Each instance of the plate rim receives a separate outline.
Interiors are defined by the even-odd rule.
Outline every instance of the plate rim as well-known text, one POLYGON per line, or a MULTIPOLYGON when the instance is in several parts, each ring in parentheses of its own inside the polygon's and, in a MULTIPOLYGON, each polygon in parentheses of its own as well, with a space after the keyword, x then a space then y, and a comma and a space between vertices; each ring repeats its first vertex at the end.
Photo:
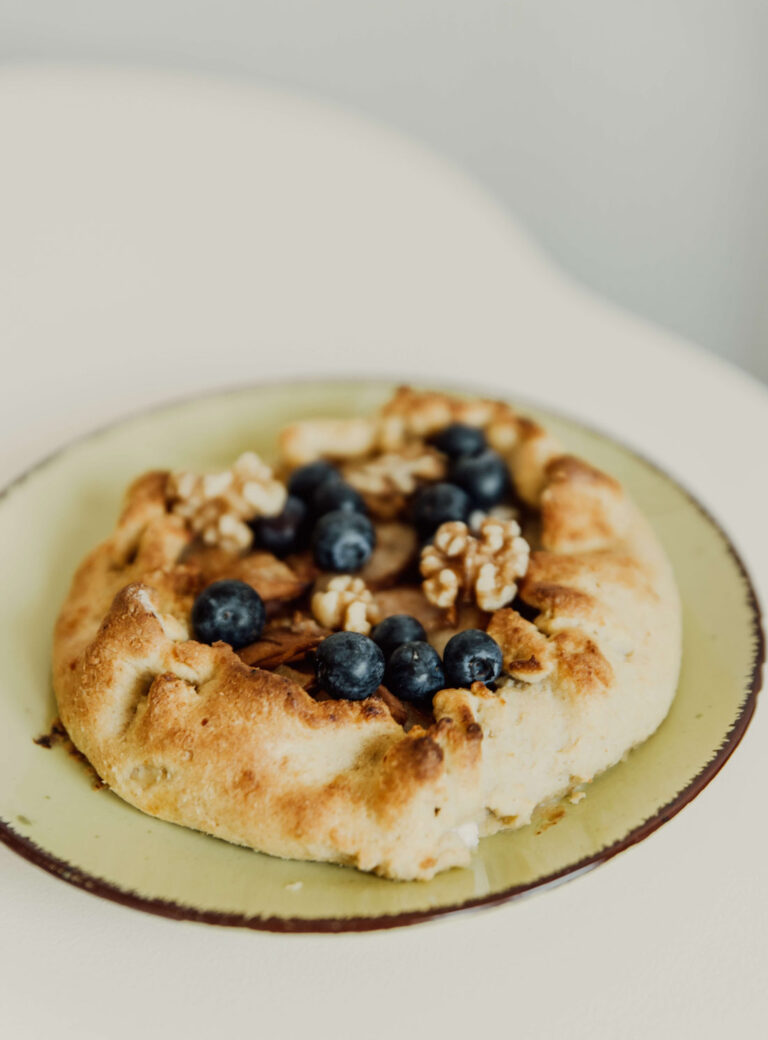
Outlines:
MULTIPOLYGON (((593 434, 608 439, 676 487, 717 533, 742 578, 751 619, 751 634, 754 641, 753 656, 745 683, 746 693, 739 712, 715 754, 676 796, 619 840, 570 865, 528 883, 514 885, 493 894, 433 908, 393 914, 325 918, 250 915, 227 911, 207 910, 165 899, 145 896, 91 874, 50 853, 0 817, 0 841, 12 851, 57 878, 103 899, 166 918, 227 927, 286 934, 317 933, 332 934, 384 930, 433 921, 469 911, 477 911, 521 899, 574 880, 640 842, 675 816, 705 789, 727 762, 742 739, 754 715, 763 680, 763 668, 766 658, 766 639, 762 614, 755 586, 741 556, 721 524, 687 487, 646 455, 614 435, 555 408, 522 397, 520 404, 552 415, 593 434)), ((366 375, 331 376, 319 373, 290 379, 283 376, 238 385, 194 392, 136 409, 76 436, 34 462, 0 489, 0 505, 15 488, 74 448, 121 426, 167 410, 201 401, 262 388, 303 384, 396 385, 399 381, 391 377, 366 375)), ((462 393, 473 392, 489 394, 488 390, 440 380, 440 388, 462 393)), ((419 385, 423 381, 415 375, 407 381, 419 385)))

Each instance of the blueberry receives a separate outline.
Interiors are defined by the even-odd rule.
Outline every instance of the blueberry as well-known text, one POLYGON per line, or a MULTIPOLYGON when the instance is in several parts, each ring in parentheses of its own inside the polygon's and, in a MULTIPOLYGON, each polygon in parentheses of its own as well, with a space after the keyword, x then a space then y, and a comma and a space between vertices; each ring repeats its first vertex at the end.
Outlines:
POLYGON ((415 617, 404 614, 396 614, 387 617, 376 626, 371 633, 371 637, 383 651, 385 658, 389 659, 392 653, 396 648, 404 643, 418 641, 426 641, 426 633, 424 627, 415 617))
POLYGON ((335 510, 347 510, 362 513, 367 511, 362 497, 358 491, 335 475, 324 480, 316 489, 312 497, 311 504, 313 513, 317 518, 335 510))
POLYGON ((375 542, 375 533, 371 522, 362 514, 346 510, 337 510, 326 514, 317 521, 312 536, 312 546, 315 563, 324 571, 343 572, 353 572, 359 570, 370 558, 375 542))
POLYGON ((489 449, 476 456, 459 458, 452 466, 450 472, 451 480, 468 494, 474 506, 480 509, 487 509, 497 504, 505 498, 510 489, 510 481, 507 467, 500 455, 489 449))
POLYGON ((476 680, 487 684, 497 679, 502 670, 503 661, 501 648, 488 634, 478 629, 467 629, 455 635, 448 642, 443 653, 446 681, 451 687, 469 687, 476 680))
POLYGON ((400 699, 428 707, 434 694, 445 686, 443 667, 438 652, 425 641, 411 641, 401 645, 394 650, 388 661, 385 676, 385 686, 400 699))
POLYGON ((414 497, 411 508, 411 518, 422 540, 431 537, 441 524, 448 521, 466 521, 470 513, 471 503, 468 494, 457 485, 446 483, 438 483, 420 489, 414 497))
POLYGON ((251 523, 257 545, 278 556, 284 556, 300 548, 304 536, 307 507, 301 499, 291 495, 287 498, 283 511, 275 516, 258 518, 251 523))
POLYGON ((254 588, 240 580, 221 580, 211 584, 196 598, 192 610, 192 623, 195 637, 198 641, 209 644, 219 641, 227 642, 236 650, 257 641, 261 635, 265 620, 264 602, 254 588))
POLYGON ((378 646, 369 638, 354 632, 337 632, 326 638, 318 647, 316 653, 316 673, 318 681, 322 688, 333 697, 354 700, 361 700, 371 695, 381 684, 385 669, 384 657, 378 646))
POLYGON ((324 460, 319 460, 300 467, 292 473, 287 485, 288 494, 299 498, 306 503, 310 502, 317 488, 326 480, 334 478, 341 479, 335 467, 330 463, 324 460))
POLYGON ((442 429, 429 438, 430 443, 453 460, 461 457, 477 455, 487 448, 487 442, 483 431, 479 428, 459 423, 454 423, 442 429))

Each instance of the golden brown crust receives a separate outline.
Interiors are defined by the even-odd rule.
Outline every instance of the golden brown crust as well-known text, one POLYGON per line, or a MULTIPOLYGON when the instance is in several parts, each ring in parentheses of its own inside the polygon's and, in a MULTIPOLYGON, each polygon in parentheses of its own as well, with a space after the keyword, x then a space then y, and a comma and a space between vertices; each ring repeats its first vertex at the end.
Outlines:
POLYGON ((551 673, 555 665, 555 655, 549 640, 535 625, 528 621, 512 608, 505 608, 494 613, 487 631, 489 635, 497 641, 502 648, 504 668, 513 678, 524 681, 532 681, 544 678, 551 673))
POLYGON ((624 535, 629 519, 626 501, 620 486, 616 481, 585 463, 571 456, 565 455, 553 458, 545 467, 546 481, 540 496, 541 524, 541 543, 543 548, 560 552, 573 552, 599 549, 604 546, 613 546, 624 535))
POLYGON ((196 545, 185 557, 185 561, 199 569, 204 584, 223 579, 237 579, 252 585, 265 601, 274 600, 294 600, 308 588, 310 582, 302 576, 297 574, 285 563, 267 552, 255 550, 239 557, 218 547, 196 545))
MULTIPOLYGON (((530 622, 513 605, 488 616, 471 604, 462 606, 454 623, 425 600, 419 588, 396 584, 415 553, 413 543, 403 550, 394 525, 368 571, 382 613, 414 613, 439 648, 460 627, 486 627, 501 645, 509 680, 496 688, 445 689, 434 698, 434 722, 400 702, 384 689, 362 702, 327 699, 297 667, 326 631, 288 606, 317 575, 307 557, 279 561, 260 551, 240 555, 202 548, 166 501, 167 473, 151 472, 132 484, 117 529, 81 563, 57 623, 54 647, 54 682, 62 720, 75 743, 114 791, 148 813, 277 855, 348 863, 395 878, 425 877, 469 860, 468 826, 483 833, 527 822, 536 805, 612 764, 658 725, 674 692, 679 656, 679 608, 669 566, 648 527, 613 479, 563 452, 547 432, 498 402, 470 401, 403 388, 376 419, 355 420, 350 454, 359 456, 412 443, 450 421, 475 422, 506 458, 520 497, 539 512, 541 537, 517 596, 538 614, 530 622), (225 644, 207 646, 192 639, 188 621, 194 599, 206 582, 236 576, 260 590, 271 618, 262 641, 236 654, 225 644)), ((316 431, 297 423, 281 439, 288 457, 315 458, 318 436, 326 454, 345 457, 339 424, 316 431)))

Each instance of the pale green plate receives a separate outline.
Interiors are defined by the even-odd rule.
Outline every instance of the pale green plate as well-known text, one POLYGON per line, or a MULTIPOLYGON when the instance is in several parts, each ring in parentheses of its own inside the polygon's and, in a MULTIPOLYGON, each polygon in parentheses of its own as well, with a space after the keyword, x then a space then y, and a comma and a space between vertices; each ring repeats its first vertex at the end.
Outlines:
POLYGON ((51 630, 75 566, 87 550, 111 531, 126 483, 149 467, 223 467, 245 448, 272 453, 274 432, 284 422, 309 415, 369 412, 389 394, 391 386, 369 383, 299 383, 256 387, 177 404, 128 420, 66 448, 8 487, 0 504, 0 550, 6 610, 0 634, 3 677, 0 698, 0 836, 12 849, 63 879, 107 898, 172 917, 282 931, 370 929, 412 923, 452 911, 496 903, 576 874, 639 841, 669 819, 704 787, 736 747, 754 710, 764 647, 756 599, 743 567, 721 529, 682 489, 656 468, 611 440, 539 409, 523 409, 545 423, 571 449, 621 479, 653 523, 673 562, 684 605, 684 656, 679 690, 669 715, 655 735, 620 764, 595 781, 581 804, 568 806, 556 826, 526 828, 483 839, 469 869, 453 869, 428 882, 392 882, 336 866, 277 860, 146 816, 104 789, 95 791, 89 771, 60 746, 47 750, 33 741, 50 727, 55 711, 49 672, 51 630))

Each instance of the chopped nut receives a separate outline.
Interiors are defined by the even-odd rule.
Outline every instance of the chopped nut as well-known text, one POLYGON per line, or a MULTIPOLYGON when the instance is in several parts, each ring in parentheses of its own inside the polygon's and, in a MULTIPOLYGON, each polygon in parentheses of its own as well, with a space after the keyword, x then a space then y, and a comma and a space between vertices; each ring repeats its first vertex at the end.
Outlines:
POLYGON ((405 510, 408 496, 415 491, 420 481, 441 479, 445 476, 446 464, 444 457, 433 449, 421 443, 413 443, 396 451, 386 452, 369 459, 347 465, 344 471, 345 479, 362 494, 369 512, 378 519, 389 520, 397 518, 405 510))
POLYGON ((368 635, 373 624, 378 620, 379 614, 371 592, 361 578, 350 575, 337 575, 327 580, 312 596, 311 607, 315 619, 326 628, 357 632, 364 635, 368 635))
POLYGON ((201 536, 204 543, 235 551, 247 549, 252 541, 252 532, 245 521, 261 516, 277 515, 285 505, 286 487, 273 477, 271 468, 252 452, 246 452, 238 458, 230 470, 220 473, 200 475, 186 471, 172 473, 168 479, 167 492, 173 513, 185 519, 195 533, 201 536))
POLYGON ((348 482, 363 494, 376 496, 397 494, 410 495, 416 488, 420 480, 439 480, 445 475, 446 469, 445 459, 435 450, 415 443, 399 451, 386 452, 370 460, 351 464, 345 468, 344 474, 348 482))
POLYGON ((483 610, 490 611, 496 610, 513 600, 517 590, 517 581, 527 570, 530 549, 526 541, 522 538, 518 523, 513 520, 499 520, 488 517, 480 524, 477 536, 471 534, 466 524, 458 521, 442 524, 435 535, 433 544, 422 549, 420 569, 424 580, 422 586, 425 595, 430 602, 442 608, 452 608, 459 597, 474 599, 483 610))
POLYGON ((489 518, 505 521, 513 520, 521 522, 521 510, 511 505, 503 504, 492 507, 488 510, 474 509, 470 514, 467 521, 470 530, 473 535, 478 535, 484 521, 489 518))
MULTIPOLYGON (((436 571, 423 585, 426 597, 436 606, 447 609, 455 603, 460 590, 460 580, 458 574, 449 567, 443 567, 441 563, 436 571)), ((429 561, 425 561, 425 566, 429 566, 429 561)))

